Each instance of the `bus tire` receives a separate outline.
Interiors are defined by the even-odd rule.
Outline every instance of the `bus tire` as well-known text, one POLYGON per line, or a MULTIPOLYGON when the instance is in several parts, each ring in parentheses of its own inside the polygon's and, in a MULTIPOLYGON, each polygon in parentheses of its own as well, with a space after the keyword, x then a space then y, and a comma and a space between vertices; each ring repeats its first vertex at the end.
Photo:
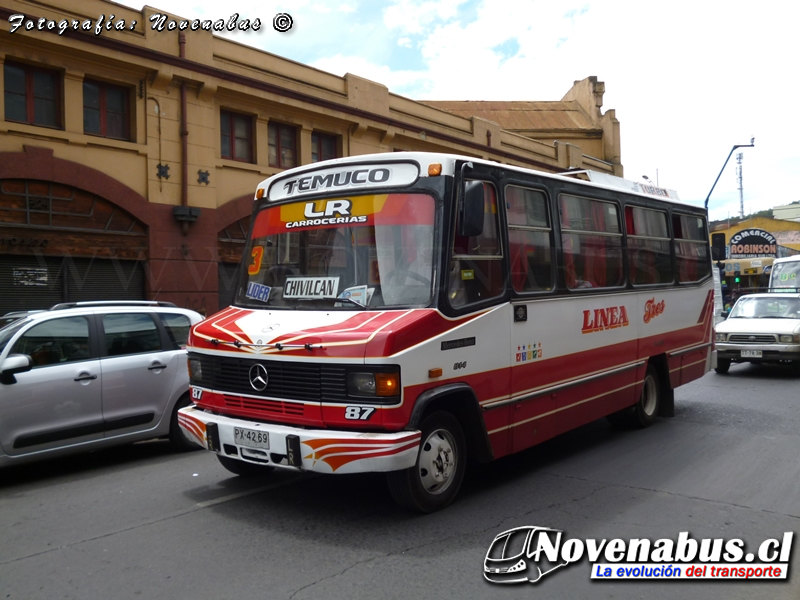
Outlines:
POLYGON ((466 458, 466 444, 462 428, 459 422, 452 414, 442 411, 437 411, 425 418, 421 424, 422 437, 420 447, 415 465, 408 469, 386 473, 390 492, 397 503, 405 508, 424 513, 429 513, 445 508, 453 501, 459 490, 464 477, 466 458))
POLYGON ((715 372, 719 374, 727 374, 729 370, 731 363, 731 359, 719 358, 717 360, 717 365, 715 368, 715 372))
POLYGON ((653 365, 648 365, 642 390, 639 400, 634 406, 634 409, 632 414, 634 427, 642 428, 648 427, 654 423, 657 418, 658 414, 661 396, 657 370, 653 365))
POLYGON ((266 465, 261 465, 247 462, 219 455, 216 456, 223 467, 230 472, 238 476, 247 477, 264 476, 274 471, 274 467, 266 465))

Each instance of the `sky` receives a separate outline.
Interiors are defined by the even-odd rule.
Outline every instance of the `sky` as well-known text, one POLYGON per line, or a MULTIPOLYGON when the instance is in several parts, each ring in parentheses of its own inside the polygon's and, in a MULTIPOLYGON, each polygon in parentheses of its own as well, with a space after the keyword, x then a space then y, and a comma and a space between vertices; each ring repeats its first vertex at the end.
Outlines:
MULTIPOLYGON (((800 200, 800 118, 796 114, 800 91, 796 62, 800 54, 800 3, 796 0, 674 0, 667 2, 616 0, 368 0, 237 0, 226 9, 222 3, 192 0, 154 0, 149 6, 184 18, 226 19, 236 11, 242 19, 262 19, 261 31, 226 35, 243 43, 340 76, 348 72, 381 83, 394 93, 416 100, 560 100, 576 81, 593 75, 606 84, 602 112, 613 109, 620 124, 622 164, 625 178, 642 182, 644 177, 676 191, 682 200, 703 206, 708 193, 711 220, 739 217, 741 206, 737 155, 741 152, 741 194, 745 215, 800 200), (281 12, 292 16, 292 27, 287 33, 274 30, 273 18, 281 12), (748 145, 754 137, 754 146, 736 149, 719 175, 734 145, 748 145)), ((122 0, 121 4, 141 10, 142 0, 122 0)))

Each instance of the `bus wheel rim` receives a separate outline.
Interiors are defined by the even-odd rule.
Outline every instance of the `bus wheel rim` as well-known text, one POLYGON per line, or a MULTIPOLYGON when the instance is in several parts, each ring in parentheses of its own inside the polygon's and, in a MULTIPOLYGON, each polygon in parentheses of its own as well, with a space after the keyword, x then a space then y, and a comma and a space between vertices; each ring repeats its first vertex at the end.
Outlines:
POLYGON ((440 494, 447 490, 451 484, 456 471, 458 458, 454 439, 450 432, 444 429, 437 429, 430 434, 421 447, 418 464, 418 470, 420 482, 427 493, 434 495, 440 494))
POLYGON ((652 377, 647 377, 644 386, 642 393, 642 407, 645 414, 649 415, 653 415, 656 409, 657 399, 657 393, 655 381, 652 377))

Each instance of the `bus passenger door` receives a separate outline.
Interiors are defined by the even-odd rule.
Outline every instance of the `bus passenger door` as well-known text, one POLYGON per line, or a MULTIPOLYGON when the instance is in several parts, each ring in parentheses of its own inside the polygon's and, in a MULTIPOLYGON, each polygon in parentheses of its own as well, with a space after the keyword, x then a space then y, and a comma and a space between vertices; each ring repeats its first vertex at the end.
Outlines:
POLYGON ((512 404, 510 413, 511 451, 518 452, 552 437, 562 431, 561 414, 558 394, 545 393, 537 395, 537 391, 551 384, 544 352, 548 345, 546 341, 550 328, 541 318, 549 307, 542 303, 519 303, 511 306, 513 312, 511 338, 511 350, 510 354, 512 395, 520 398, 519 402, 512 404))

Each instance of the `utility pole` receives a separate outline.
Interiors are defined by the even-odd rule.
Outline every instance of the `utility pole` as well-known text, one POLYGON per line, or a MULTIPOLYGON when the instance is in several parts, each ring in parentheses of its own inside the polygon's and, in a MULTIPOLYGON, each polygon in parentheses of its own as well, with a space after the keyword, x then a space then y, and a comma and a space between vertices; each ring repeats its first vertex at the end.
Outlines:
POLYGON ((705 200, 705 207, 707 211, 710 196, 723 171, 734 151, 739 148, 746 147, 754 147, 754 138, 751 137, 750 144, 740 145, 734 145, 724 163, 722 168, 710 190, 705 200))
POLYGON ((740 218, 744 218, 743 190, 742 166, 743 158, 743 153, 739 152, 737 155, 737 175, 739 188, 740 202, 740 218))

